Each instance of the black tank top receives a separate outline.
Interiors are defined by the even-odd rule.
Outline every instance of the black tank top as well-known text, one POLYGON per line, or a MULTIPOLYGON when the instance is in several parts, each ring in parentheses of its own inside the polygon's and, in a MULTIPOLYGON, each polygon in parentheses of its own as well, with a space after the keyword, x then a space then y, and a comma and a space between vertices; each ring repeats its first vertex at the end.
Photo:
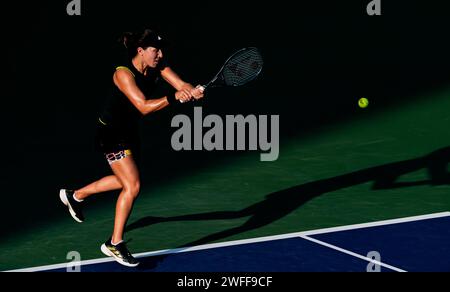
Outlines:
MULTIPOLYGON (((136 108, 128 98, 113 82, 112 85, 112 91, 107 98, 100 115, 100 122, 105 125, 109 125, 122 130, 128 130, 133 131, 138 129, 140 121, 143 116, 140 111, 136 108)), ((160 62, 157 68, 148 68, 147 75, 144 75, 135 68, 131 61, 128 62, 115 68, 115 70, 122 69, 128 70, 133 74, 136 83, 138 87, 143 93, 148 100, 151 97, 161 76, 161 71, 167 66, 165 62, 160 62)))

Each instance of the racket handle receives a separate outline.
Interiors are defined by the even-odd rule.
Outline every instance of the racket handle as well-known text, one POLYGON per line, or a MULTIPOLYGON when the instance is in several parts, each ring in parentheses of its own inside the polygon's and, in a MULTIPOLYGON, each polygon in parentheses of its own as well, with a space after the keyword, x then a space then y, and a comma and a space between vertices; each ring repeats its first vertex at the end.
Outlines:
MULTIPOLYGON (((198 85, 195 89, 200 89, 202 93, 204 93, 206 89, 206 86, 202 85, 198 85)), ((180 103, 184 103, 184 102, 180 100, 180 103)))

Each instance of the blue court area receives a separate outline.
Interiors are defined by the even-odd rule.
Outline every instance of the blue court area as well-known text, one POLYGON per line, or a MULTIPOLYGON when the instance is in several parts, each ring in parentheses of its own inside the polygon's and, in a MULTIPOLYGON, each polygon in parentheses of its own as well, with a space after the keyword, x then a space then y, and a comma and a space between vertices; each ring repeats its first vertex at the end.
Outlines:
MULTIPOLYGON (((82 272, 110 271, 115 272, 343 272, 363 272, 372 271, 391 272, 450 271, 450 212, 430 216, 395 220, 329 229, 256 239, 252 241, 225 243, 220 246, 207 246, 199 247, 195 250, 178 250, 157 255, 138 255, 142 264, 137 268, 132 269, 121 266, 114 262, 91 263, 80 266, 82 272)), ((65 272, 66 268, 46 270, 48 271, 65 272)))
POLYGON ((440 218, 397 224, 332 233, 313 236, 312 237, 354 252, 359 254, 366 255, 371 251, 379 251, 381 256, 381 262, 385 262, 389 264, 407 271, 416 272, 450 271, 450 216, 440 218))

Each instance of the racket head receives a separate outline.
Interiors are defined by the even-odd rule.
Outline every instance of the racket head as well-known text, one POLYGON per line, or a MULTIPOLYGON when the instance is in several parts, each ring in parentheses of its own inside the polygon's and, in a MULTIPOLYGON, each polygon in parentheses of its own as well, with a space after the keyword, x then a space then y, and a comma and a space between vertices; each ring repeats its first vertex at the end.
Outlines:
POLYGON ((244 85, 254 80, 261 72, 263 68, 264 62, 261 54, 257 47, 248 47, 239 50, 229 57, 219 72, 211 82, 203 87, 207 88, 225 86, 235 87, 244 85))

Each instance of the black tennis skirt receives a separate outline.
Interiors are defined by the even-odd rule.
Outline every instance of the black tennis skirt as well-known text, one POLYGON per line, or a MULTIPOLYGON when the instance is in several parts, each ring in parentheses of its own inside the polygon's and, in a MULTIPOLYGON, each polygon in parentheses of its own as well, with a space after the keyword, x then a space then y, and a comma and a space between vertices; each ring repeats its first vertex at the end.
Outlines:
POLYGON ((140 152, 140 144, 139 129, 125 129, 121 127, 116 127, 108 124, 104 124, 100 119, 97 121, 97 125, 95 139, 95 149, 105 154, 115 153, 126 150, 131 150, 133 156, 135 160, 138 160, 140 152))

